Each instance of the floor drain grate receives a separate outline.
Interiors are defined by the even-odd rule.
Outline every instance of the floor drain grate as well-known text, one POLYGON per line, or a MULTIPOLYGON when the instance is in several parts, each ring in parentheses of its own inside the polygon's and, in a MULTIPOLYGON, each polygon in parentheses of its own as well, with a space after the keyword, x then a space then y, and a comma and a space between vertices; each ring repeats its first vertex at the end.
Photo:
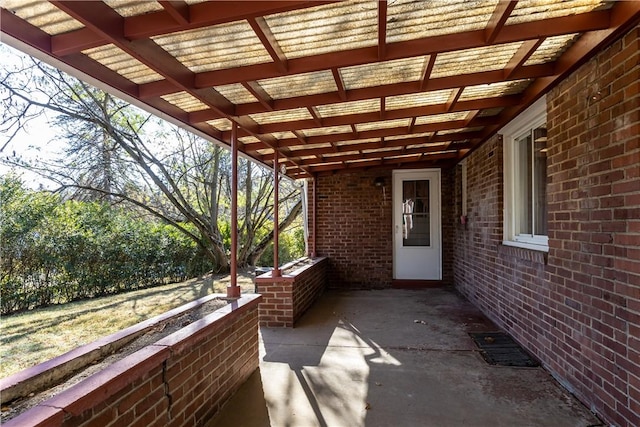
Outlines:
POLYGON ((502 332, 492 332, 490 333, 471 333, 469 334, 481 350, 483 357, 489 364, 494 365, 518 367, 535 367, 540 365, 507 334, 502 332))

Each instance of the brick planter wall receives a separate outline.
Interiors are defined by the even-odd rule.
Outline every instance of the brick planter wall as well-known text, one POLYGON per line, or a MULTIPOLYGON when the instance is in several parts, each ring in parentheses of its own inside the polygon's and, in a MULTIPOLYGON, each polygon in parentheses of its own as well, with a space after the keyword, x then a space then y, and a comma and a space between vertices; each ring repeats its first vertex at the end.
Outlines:
POLYGON ((157 327, 164 322, 177 317, 212 300, 218 299, 220 295, 213 294, 198 299, 126 328, 87 344, 76 348, 64 354, 4 378, 0 379, 0 400, 3 404, 19 397, 27 397, 30 393, 49 388, 65 378, 91 364, 113 353, 145 333, 157 327))
MULTIPOLYGON (((263 301, 259 307, 259 320, 261 326, 272 327, 293 327, 295 323, 300 317, 326 289, 329 261, 326 257, 320 257, 312 260, 312 264, 304 266, 280 277, 273 278, 270 273, 263 274, 255 279, 258 292, 263 296, 263 301)), ((283 270, 289 269, 289 265, 284 265, 283 270)))
MULTIPOLYGON (((640 426, 640 136, 640 70, 639 64, 640 29, 636 27, 567 78, 547 95, 549 254, 502 246, 502 145, 498 136, 474 152, 467 160, 469 225, 456 225, 454 265, 456 287, 541 360, 554 376, 610 425, 640 426)), ((456 186, 460 186, 460 170, 455 168, 456 186)))
POLYGON ((258 304, 261 299, 260 295, 249 295, 209 315, 115 363, 106 369, 90 377, 4 424, 8 427, 27 426, 195 426, 202 425, 212 417, 258 366, 258 304))

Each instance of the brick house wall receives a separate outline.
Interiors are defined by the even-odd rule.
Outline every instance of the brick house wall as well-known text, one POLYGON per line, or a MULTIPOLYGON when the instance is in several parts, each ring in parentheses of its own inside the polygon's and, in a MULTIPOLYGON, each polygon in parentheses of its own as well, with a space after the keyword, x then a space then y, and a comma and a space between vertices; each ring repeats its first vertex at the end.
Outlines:
MULTIPOLYGON (((343 173, 326 176, 319 176, 316 181, 317 209, 316 225, 317 229, 316 250, 318 255, 329 257, 330 262, 328 287, 333 288, 370 289, 391 287, 393 278, 392 182, 392 170, 387 168, 354 173, 343 173), (375 186, 374 182, 376 178, 384 178, 384 188, 375 186)), ((452 266, 453 252, 453 224, 443 219, 452 216, 454 207, 451 201, 454 179, 444 171, 441 176, 442 222, 443 280, 444 284, 451 284, 453 280, 452 266)), ((311 189, 308 195, 311 201, 312 193, 311 189)))
MULTIPOLYGON (((639 65, 640 30, 638 26, 573 73, 547 95, 548 155, 548 206, 549 254, 502 245, 502 143, 498 135, 467 158, 467 196, 469 226, 455 225, 454 281, 457 288, 539 359, 555 377, 609 424, 623 426, 640 426, 640 136, 640 69, 639 65)), ((460 203, 460 166, 451 172, 455 182, 456 205, 460 203)))
POLYGON ((392 264, 392 225, 391 196, 392 178, 390 170, 373 170, 357 173, 344 173, 326 176, 319 176, 316 181, 317 209, 316 225, 317 229, 316 248, 317 254, 328 257, 330 261, 328 287, 333 288, 375 288, 390 287, 393 275, 392 264), (374 185, 374 180, 379 177, 385 178, 384 189, 374 185))

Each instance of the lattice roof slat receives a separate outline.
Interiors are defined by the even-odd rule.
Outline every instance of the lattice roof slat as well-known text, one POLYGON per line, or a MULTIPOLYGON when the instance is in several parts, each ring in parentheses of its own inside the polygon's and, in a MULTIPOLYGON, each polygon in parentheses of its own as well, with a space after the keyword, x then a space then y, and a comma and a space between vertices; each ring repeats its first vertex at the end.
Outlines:
POLYGON ((265 124, 285 122, 299 120, 312 119, 312 115, 307 111, 309 110, 300 108, 300 109, 287 110, 271 112, 260 113, 248 115, 259 124, 265 124))
POLYGON ((374 122, 357 124, 356 127, 358 132, 370 130, 374 130, 390 128, 404 127, 408 127, 409 123, 409 119, 399 119, 397 120, 390 120, 374 122))
POLYGON ((454 113, 449 113, 418 117, 416 121, 416 125, 428 124, 437 123, 443 123, 452 121, 463 120, 466 116, 467 112, 458 112, 454 113))
POLYGON ((321 93, 332 92, 337 90, 334 79, 329 71, 322 71, 320 72, 308 73, 262 80, 257 81, 260 85, 273 99, 277 99, 291 97, 295 95, 309 95, 321 93))
POLYGON ((516 42, 507 44, 449 52, 438 55, 431 76, 433 78, 495 70, 503 69, 515 53, 520 46, 522 42, 516 42))
POLYGON ((254 102, 258 101, 257 100, 254 95, 249 92, 245 87, 240 84, 228 84, 230 85, 215 86, 214 89, 232 103, 237 104, 244 104, 254 102))
POLYGON ((442 104, 446 103, 450 96, 452 91, 448 88, 443 90, 417 93, 404 95, 392 96, 386 98, 386 106, 387 110, 394 110, 403 108, 416 107, 430 105, 442 104))
POLYGON ((321 105, 316 107, 322 118, 347 115, 351 114, 373 112, 379 111, 380 107, 380 99, 371 99, 367 100, 347 102, 336 104, 321 105))
POLYGON ((134 0, 102 0, 122 16, 127 17, 146 14, 152 12, 163 10, 162 6, 158 3, 154 1, 150 1, 142 2, 134 0))
POLYGON ((302 131, 305 136, 309 137, 321 135, 328 135, 338 133, 346 133, 351 132, 351 128, 348 126, 334 126, 330 127, 317 128, 309 129, 305 129, 302 131))
POLYGON ((347 90, 361 88, 405 82, 416 81, 420 79, 425 62, 429 58, 421 57, 409 58, 344 68, 339 71, 347 90))
POLYGON ((538 48, 524 64, 525 66, 546 63, 554 61, 577 39, 578 35, 576 34, 569 34, 560 36, 547 38, 538 48))
POLYGON ((214 26, 204 29, 189 30, 151 38, 155 42, 186 66, 193 72, 204 72, 208 71, 262 63, 271 62, 271 58, 250 26, 246 21, 239 21, 214 26))
POLYGON ((610 0, 567 0, 560 2, 552 0, 520 0, 506 22, 506 25, 542 20, 553 18, 584 13, 595 10, 611 8, 614 2, 610 0))
POLYGON ((531 82, 528 80, 519 80, 517 81, 510 81, 485 85, 477 85, 466 87, 459 99, 459 101, 496 97, 522 93, 531 82))
POLYGON ((209 107, 193 96, 185 92, 182 92, 163 96, 162 98, 166 101, 176 106, 184 111, 189 112, 197 111, 206 109, 209 107))
POLYGON ((103 46, 83 51, 82 53, 99 63, 114 71, 137 84, 141 84, 163 80, 162 76, 151 69, 147 66, 112 44, 103 46))
POLYGON ((50 35, 56 35, 83 28, 84 25, 56 7, 48 2, 37 0, 23 1, 25 0, 3 0, 0 5, 7 10, 50 35))
POLYGON ((485 28, 499 0, 474 1, 462 0, 454 0, 433 2, 427 6, 422 2, 417 2, 409 0, 390 1, 388 7, 387 42, 389 43, 466 31, 479 30, 485 28))
POLYGON ((287 58, 291 59, 330 52, 339 51, 346 48, 353 48, 373 46, 377 43, 376 35, 377 29, 377 6, 375 1, 359 1, 342 2, 313 7, 304 10, 287 12, 267 16, 265 19, 277 41, 287 58))

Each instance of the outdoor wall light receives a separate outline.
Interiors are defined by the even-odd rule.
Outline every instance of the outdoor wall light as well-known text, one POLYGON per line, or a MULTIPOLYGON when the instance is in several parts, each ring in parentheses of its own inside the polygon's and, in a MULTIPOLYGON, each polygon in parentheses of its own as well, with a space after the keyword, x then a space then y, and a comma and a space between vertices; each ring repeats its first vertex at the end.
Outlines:
POLYGON ((385 181, 384 177, 376 177, 374 181, 374 186, 379 187, 384 187, 385 183, 385 181))

